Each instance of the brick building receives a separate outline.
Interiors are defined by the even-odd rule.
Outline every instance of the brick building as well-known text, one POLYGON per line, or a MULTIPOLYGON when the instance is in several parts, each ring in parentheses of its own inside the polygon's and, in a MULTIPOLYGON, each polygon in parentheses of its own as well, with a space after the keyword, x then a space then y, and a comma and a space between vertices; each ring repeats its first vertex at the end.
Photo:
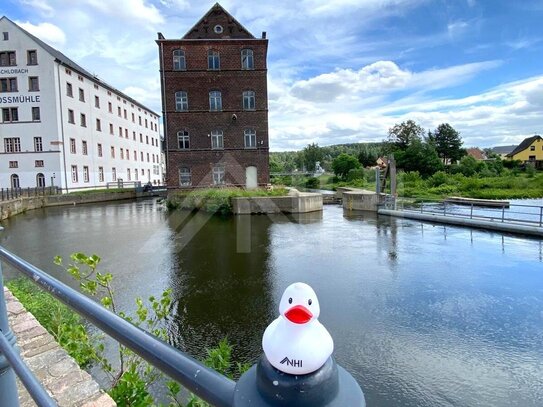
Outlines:
POLYGON ((268 184, 269 180, 268 157, 269 152, 268 133, 267 88, 267 40, 264 32, 261 39, 256 38, 217 3, 198 22, 182 39, 166 39, 159 32, 157 43, 159 47, 167 170, 167 184, 169 188, 188 188, 229 185, 251 188, 268 184))

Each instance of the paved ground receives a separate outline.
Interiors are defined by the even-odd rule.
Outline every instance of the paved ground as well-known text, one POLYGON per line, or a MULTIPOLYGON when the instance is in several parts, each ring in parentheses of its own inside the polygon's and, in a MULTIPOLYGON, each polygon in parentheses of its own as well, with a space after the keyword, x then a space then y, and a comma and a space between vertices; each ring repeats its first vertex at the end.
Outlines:
MULTIPOLYGON (((103 392, 89 374, 79 368, 76 362, 58 345, 54 339, 18 301, 7 288, 3 288, 7 304, 8 317, 11 328, 17 338, 17 344, 24 361, 30 368, 49 393, 61 407, 112 407, 117 405, 108 395, 103 392)), ((37 406, 22 385, 18 383, 21 407, 32 407, 37 406)))

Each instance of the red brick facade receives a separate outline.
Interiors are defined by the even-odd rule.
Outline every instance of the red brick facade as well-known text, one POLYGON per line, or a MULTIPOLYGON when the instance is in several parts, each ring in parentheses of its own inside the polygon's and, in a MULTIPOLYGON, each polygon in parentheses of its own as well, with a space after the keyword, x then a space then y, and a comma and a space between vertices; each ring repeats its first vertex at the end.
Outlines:
POLYGON ((164 125, 167 161, 167 184, 169 188, 186 188, 180 184, 179 168, 190 169, 190 187, 206 187, 214 185, 213 168, 224 167, 224 185, 246 186, 246 167, 256 167, 258 185, 269 184, 268 156, 269 152, 268 132, 267 71, 266 62, 268 40, 255 38, 217 3, 181 40, 166 40, 159 34, 158 44, 160 56, 164 125), (220 91, 222 109, 211 111, 210 92, 220 91), (208 51, 218 52, 220 68, 211 70, 208 65, 208 51), (243 70, 242 55, 243 50, 251 50, 253 64, 243 70), (243 106, 243 92, 254 92, 254 106, 243 106), (212 149, 212 133, 222 134, 223 147, 212 149), (178 143, 178 132, 188 136, 188 143, 178 143), (183 103, 176 103, 176 92, 184 92, 183 103), (181 64, 178 58, 174 67, 174 52, 183 55, 181 64), (246 146, 246 133, 257 135, 250 137, 246 146))

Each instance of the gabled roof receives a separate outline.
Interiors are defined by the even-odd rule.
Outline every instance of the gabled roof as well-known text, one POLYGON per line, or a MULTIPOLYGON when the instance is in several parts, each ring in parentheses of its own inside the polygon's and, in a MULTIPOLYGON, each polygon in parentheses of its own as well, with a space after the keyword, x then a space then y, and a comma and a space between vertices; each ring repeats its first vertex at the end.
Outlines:
POLYGON ((509 145, 505 146, 498 146, 491 148, 491 150, 493 153, 500 154, 507 154, 513 151, 517 146, 518 145, 509 145))
POLYGON ((512 157, 516 154, 528 148, 531 144, 538 139, 542 139, 542 137, 538 135, 534 135, 534 136, 524 139, 511 153, 507 154, 507 157, 512 157))
POLYGON ((255 37, 240 23, 227 11, 218 3, 215 3, 205 15, 181 38, 184 39, 219 39, 242 38, 246 38, 255 39, 255 37), (217 33, 213 31, 215 25, 220 23, 224 30, 222 33, 217 33))
POLYGON ((61 64, 100 84, 102 86, 118 94, 130 102, 141 107, 159 117, 160 115, 112 86, 104 82, 95 75, 91 73, 66 56, 61 52, 52 47, 40 39, 24 29, 5 16, 1 16, 0 21, 4 20, 4 19, 20 30, 32 39, 47 52, 51 55, 61 64))
POLYGON ((472 147, 474 148, 470 148, 466 149, 467 154, 477 160, 482 160, 486 159, 486 156, 484 152, 480 149, 476 147, 472 147))

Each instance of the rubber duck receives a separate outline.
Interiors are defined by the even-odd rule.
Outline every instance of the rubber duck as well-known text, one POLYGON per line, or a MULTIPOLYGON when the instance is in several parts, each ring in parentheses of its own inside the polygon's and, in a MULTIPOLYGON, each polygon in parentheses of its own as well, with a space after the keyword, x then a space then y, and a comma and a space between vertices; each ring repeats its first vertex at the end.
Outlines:
POLYGON ((318 320, 320 313, 319 301, 313 289, 305 283, 297 282, 287 287, 282 296, 279 306, 280 315, 266 329, 263 336, 262 344, 265 355, 272 366, 285 373, 297 375, 309 374, 321 368, 332 354, 333 350, 333 339, 327 330, 318 320))

